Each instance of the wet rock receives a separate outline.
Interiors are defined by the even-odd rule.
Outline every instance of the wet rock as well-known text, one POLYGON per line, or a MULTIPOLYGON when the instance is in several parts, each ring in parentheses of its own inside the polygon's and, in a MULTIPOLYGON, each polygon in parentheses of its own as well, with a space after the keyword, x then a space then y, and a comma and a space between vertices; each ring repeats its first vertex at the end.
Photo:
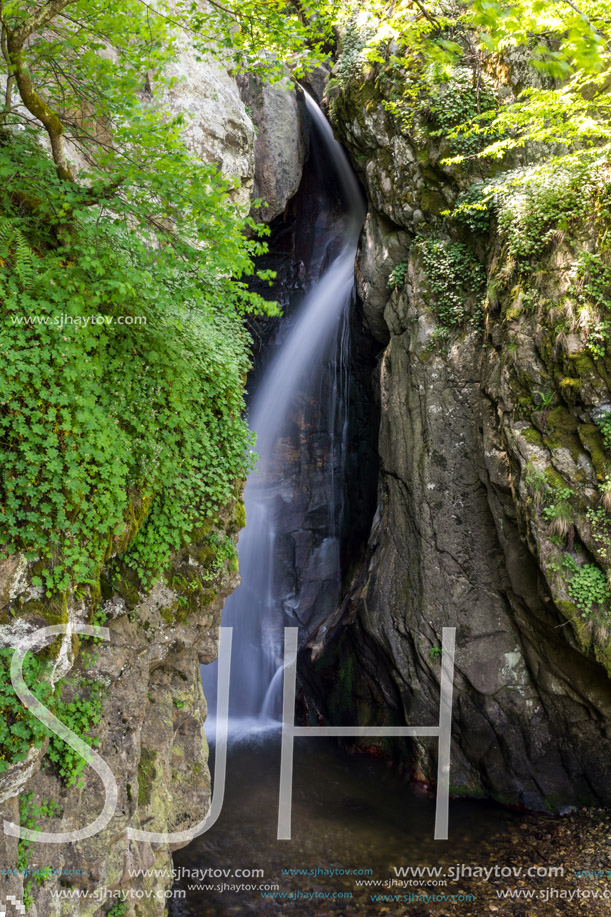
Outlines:
MULTIPOLYGON (((346 721, 436 723, 439 703, 439 651, 444 627, 455 627, 457 643, 451 781, 457 793, 489 795, 502 802, 558 811, 568 806, 611 801, 609 724, 611 720, 611 695, 608 627, 601 616, 586 626, 554 567, 562 555, 527 484, 534 463, 592 507, 603 469, 596 444, 596 410, 609 401, 609 369, 584 357, 584 335, 559 354, 553 327, 546 317, 550 302, 570 294, 571 246, 592 236, 592 227, 574 227, 572 240, 558 238, 538 268, 548 280, 537 280, 538 308, 525 308, 519 300, 532 278, 504 282, 508 256, 500 234, 485 240, 459 236, 486 265, 491 293, 486 336, 470 324, 444 332, 415 238, 416 226, 425 223, 434 237, 456 238, 457 228, 441 216, 470 178, 444 168, 437 139, 416 139, 387 112, 373 78, 329 92, 334 122, 365 185, 370 211, 361 239, 357 276, 367 326, 385 347, 375 374, 381 417, 378 444, 380 460, 378 504, 365 561, 355 573, 344 602, 342 622, 330 628, 314 647, 326 688, 313 691, 320 712, 346 721), (405 267, 393 293, 387 288, 389 272, 403 261, 405 267), (546 413, 537 403, 550 386, 554 392, 552 409, 546 413), (341 696, 339 685, 353 671, 351 696, 341 696), (332 679, 338 687, 324 698, 332 679)), ((431 743, 412 742, 393 751, 413 776, 435 782, 437 752, 431 743)), ((578 560, 594 557, 607 571, 610 559, 597 547, 581 511, 576 511, 575 529, 585 548, 578 560)))

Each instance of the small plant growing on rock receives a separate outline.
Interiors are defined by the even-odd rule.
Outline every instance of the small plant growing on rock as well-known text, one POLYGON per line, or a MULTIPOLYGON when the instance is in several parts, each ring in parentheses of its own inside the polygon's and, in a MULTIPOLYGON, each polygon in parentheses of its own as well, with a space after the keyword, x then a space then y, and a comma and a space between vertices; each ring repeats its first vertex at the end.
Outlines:
POLYGON ((611 513, 611 477, 607 476, 604 481, 600 486, 599 489, 601 496, 601 502, 604 508, 607 512, 611 513))
POLYGON ((408 258, 404 258, 391 272, 387 283, 388 288, 393 289, 401 288, 404 286, 407 274, 408 266, 409 262, 408 258))
POLYGON ((572 574, 568 583, 567 589, 569 594, 581 613, 582 618, 590 618, 597 609, 603 610, 608 616, 611 612, 611 591, 604 573, 595 563, 584 563, 579 567, 572 558, 566 557, 563 563, 572 574))
POLYGON ((526 469, 525 482, 531 493, 532 499, 536 507, 540 507, 544 504, 546 496, 549 494, 550 486, 545 474, 543 471, 536 467, 533 461, 530 459, 526 469))
POLYGON ((559 488, 553 492, 554 496, 554 502, 550 505, 545 507, 543 511, 543 515, 549 526, 550 532, 555 535, 565 538, 571 531, 573 527, 574 511, 569 500, 575 494, 570 488, 559 488))
POLYGON ((608 451, 611 451, 611 412, 607 412, 602 413, 598 421, 598 423, 603 439, 605 447, 608 451))
POLYGON ((107 913, 106 917, 123 917, 127 914, 128 908, 128 903, 126 897, 124 897, 120 900, 117 900, 110 909, 107 913))

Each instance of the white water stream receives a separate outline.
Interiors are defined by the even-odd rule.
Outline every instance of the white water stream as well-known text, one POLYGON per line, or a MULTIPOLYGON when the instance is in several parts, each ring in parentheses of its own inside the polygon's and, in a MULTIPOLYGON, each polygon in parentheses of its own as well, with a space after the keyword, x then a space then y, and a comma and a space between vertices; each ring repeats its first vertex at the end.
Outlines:
MULTIPOLYGON (((307 96, 307 104, 319 142, 312 153, 323 157, 324 167, 331 170, 345 213, 338 223, 339 252, 303 300, 287 338, 265 371, 251 403, 249 423, 257 435, 258 468, 249 477, 245 491, 246 526, 240 535, 238 549, 242 584, 226 602, 222 624, 234 627, 230 699, 230 739, 277 727, 280 711, 282 684, 283 627, 302 623, 299 590, 292 596, 284 595, 278 552, 282 514, 302 492, 298 463, 287 463, 289 429, 298 422, 305 432, 315 426, 318 441, 324 440, 321 454, 333 457, 319 469, 328 508, 328 531, 317 549, 315 564, 325 571, 325 582, 340 584, 339 540, 343 499, 343 475, 337 473, 335 456, 341 464, 346 450, 348 411, 348 316, 353 294, 355 254, 364 211, 361 192, 342 147, 334 140, 331 128, 316 103, 307 96), (327 397, 328 403, 321 410, 321 399, 327 397), (310 421, 313 409, 318 420, 310 421)), ((204 688, 210 711, 205 730, 212 739, 216 692, 217 664, 202 667, 204 688)), ((337 597, 325 595, 325 605, 337 597)))

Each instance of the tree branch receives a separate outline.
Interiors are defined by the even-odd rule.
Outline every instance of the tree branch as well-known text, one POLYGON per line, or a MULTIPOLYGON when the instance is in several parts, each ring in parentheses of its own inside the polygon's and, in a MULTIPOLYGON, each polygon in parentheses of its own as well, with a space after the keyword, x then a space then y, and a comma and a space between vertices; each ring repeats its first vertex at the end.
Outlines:
POLYGON ((439 22, 434 15, 427 10, 423 3, 418 0, 412 0, 415 6, 419 9, 422 14, 430 23, 436 27, 439 27, 439 22))
POLYGON ((44 127, 48 135, 55 164, 60 178, 71 181, 73 180, 66 158, 63 140, 64 127, 58 115, 40 96, 35 88, 25 59, 24 44, 28 37, 35 31, 42 28, 64 9, 77 0, 49 0, 40 9, 12 31, 3 22, 3 47, 9 72, 9 82, 12 77, 17 86, 22 102, 27 109, 44 127))
POLYGON ((47 2, 36 12, 31 15, 12 32, 12 35, 16 45, 22 47, 28 37, 45 26, 68 6, 77 2, 77 0, 47 0, 47 2))
POLYGON ((586 23, 595 35, 602 39, 608 51, 611 51, 611 45, 604 34, 600 32, 586 14, 571 0, 561 0, 565 3, 579 15, 582 20, 586 23))
POLYGON ((67 163, 63 141, 64 127, 59 117, 38 94, 35 89, 28 69, 25 62, 22 45, 15 41, 14 34, 8 33, 7 38, 7 47, 12 71, 23 103, 28 110, 46 129, 50 142, 53 156, 59 177, 68 180, 72 180, 72 176, 67 163))

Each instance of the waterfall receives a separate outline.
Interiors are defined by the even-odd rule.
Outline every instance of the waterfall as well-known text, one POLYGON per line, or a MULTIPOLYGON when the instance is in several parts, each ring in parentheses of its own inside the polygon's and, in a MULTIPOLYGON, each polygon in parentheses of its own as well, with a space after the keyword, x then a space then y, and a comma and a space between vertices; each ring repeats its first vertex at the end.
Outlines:
MULTIPOLYGON (((304 640, 336 606, 340 585, 340 544, 348 418, 349 336, 349 312, 354 290, 354 266, 358 237, 364 214, 361 192, 346 156, 319 107, 306 95, 313 133, 312 156, 319 156, 326 169, 331 169, 343 212, 336 218, 334 246, 335 253, 302 302, 286 339, 267 367, 250 404, 250 425, 257 435, 258 468, 249 476, 245 490, 246 527, 240 535, 238 549, 242 585, 226 601, 222 625, 234 627, 230 701, 231 737, 277 725, 282 684, 283 627, 297 624, 304 640)), ((203 667, 204 689, 211 713, 206 728, 214 718, 217 664, 203 667)))

